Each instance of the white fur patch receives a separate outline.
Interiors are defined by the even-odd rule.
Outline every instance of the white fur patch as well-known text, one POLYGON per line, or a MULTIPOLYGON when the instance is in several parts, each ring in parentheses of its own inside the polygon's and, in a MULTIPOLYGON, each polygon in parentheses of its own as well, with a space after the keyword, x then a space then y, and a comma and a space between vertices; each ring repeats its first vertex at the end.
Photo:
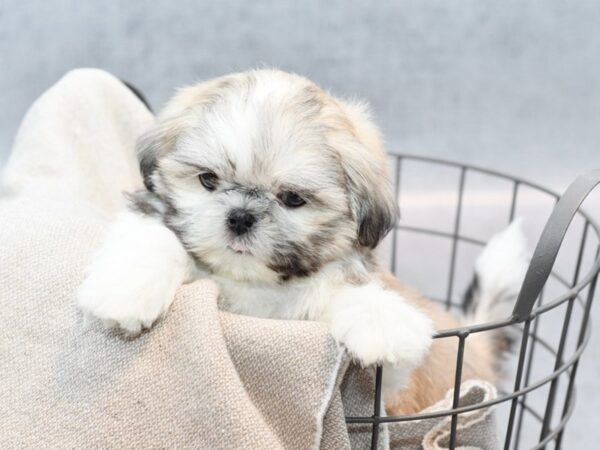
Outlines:
POLYGON ((386 388, 396 391, 403 386, 410 371, 420 364, 430 347, 432 341, 433 327, 430 318, 395 292, 387 290, 373 282, 360 286, 344 286, 332 300, 331 323, 331 333, 338 342, 344 345, 350 354, 363 365, 367 366, 383 362, 388 369, 384 371, 386 388))
POLYGON ((475 270, 479 285, 478 288, 479 294, 476 300, 476 309, 469 321, 473 323, 483 323, 495 320, 500 320, 509 318, 514 307, 514 302, 522 283, 529 264, 529 255, 525 236, 522 227, 522 219, 517 218, 504 230, 492 237, 476 261, 475 270))
POLYGON ((95 255, 89 268, 87 277, 78 290, 77 301, 84 314, 101 319, 109 327, 118 326, 129 333, 135 334, 148 327, 170 307, 178 287, 185 282, 192 272, 192 261, 176 236, 157 219, 126 211, 110 227, 104 244, 95 255))

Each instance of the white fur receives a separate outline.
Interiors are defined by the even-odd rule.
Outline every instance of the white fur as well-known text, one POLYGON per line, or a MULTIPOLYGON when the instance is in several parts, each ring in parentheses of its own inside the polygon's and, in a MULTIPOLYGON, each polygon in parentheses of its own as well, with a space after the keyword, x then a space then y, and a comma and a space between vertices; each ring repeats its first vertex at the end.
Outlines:
POLYGON ((364 365, 384 364, 383 381, 384 396, 396 393, 405 386, 409 373, 421 363, 432 342, 433 324, 427 316, 395 292, 387 290, 374 281, 361 286, 344 286, 333 297, 331 303, 331 333, 336 340, 345 346, 349 353, 364 365))
POLYGON ((395 292, 386 289, 374 282, 359 286, 344 286, 331 299, 331 332, 335 339, 344 344, 350 353, 365 365, 387 363, 404 367, 413 368, 419 364, 430 345, 433 330, 431 321, 427 316, 395 292))
POLYGON ((507 228, 493 236, 477 259, 475 266, 475 273, 479 284, 477 297, 475 301, 476 308, 472 316, 468 318, 469 322, 476 323, 483 323, 494 320, 500 320, 509 318, 529 264, 529 254, 525 237, 522 227, 522 219, 516 218, 507 228))
POLYGON ((178 287, 191 277, 193 269, 193 263, 175 235, 161 223, 159 219, 144 216, 131 212, 125 212, 110 226, 104 244, 95 255, 88 271, 88 275, 78 291, 78 303, 84 314, 101 319, 109 327, 119 327, 129 333, 137 334, 144 328, 150 327, 170 306, 178 287))

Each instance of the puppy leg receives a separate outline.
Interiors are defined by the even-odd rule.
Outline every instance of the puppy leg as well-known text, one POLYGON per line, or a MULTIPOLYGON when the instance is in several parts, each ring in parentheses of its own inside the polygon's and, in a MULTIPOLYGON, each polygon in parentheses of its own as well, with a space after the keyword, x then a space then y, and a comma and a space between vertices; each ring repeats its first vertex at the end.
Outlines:
POLYGON ((411 371, 420 364, 430 347, 432 339, 433 329, 431 320, 422 312, 397 293, 386 289, 374 282, 359 286, 345 286, 334 296, 331 306, 331 333, 336 340, 345 346, 350 354, 364 365, 384 364, 384 390, 395 393, 404 386, 411 371))
POLYGON ((77 303, 86 316, 91 316, 102 320, 108 326, 117 326, 132 334, 138 334, 143 328, 147 328, 168 309, 179 286, 190 279, 194 270, 193 262, 174 233, 163 225, 158 218, 142 215, 129 211, 124 213, 110 226, 106 240, 94 257, 86 277, 77 294, 77 303))

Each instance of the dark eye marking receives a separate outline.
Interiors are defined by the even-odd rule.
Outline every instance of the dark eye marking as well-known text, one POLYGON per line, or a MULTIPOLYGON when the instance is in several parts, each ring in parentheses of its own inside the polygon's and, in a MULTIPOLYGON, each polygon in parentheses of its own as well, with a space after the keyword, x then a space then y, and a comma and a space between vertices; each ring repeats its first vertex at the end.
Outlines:
POLYGON ((300 207, 306 204, 306 201, 297 193, 293 191, 284 191, 278 194, 278 198, 287 206, 291 208, 295 208, 300 207))
POLYGON ((219 180, 216 174, 212 172, 204 172, 199 175, 199 179, 202 185, 209 191, 213 191, 216 189, 219 180))

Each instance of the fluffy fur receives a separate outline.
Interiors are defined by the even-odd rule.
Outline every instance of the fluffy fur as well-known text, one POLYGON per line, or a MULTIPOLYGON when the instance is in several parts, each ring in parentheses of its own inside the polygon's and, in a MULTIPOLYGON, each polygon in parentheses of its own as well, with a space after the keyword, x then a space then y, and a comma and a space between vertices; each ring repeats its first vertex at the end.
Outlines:
MULTIPOLYGON (((372 251, 395 223, 398 209, 390 187, 380 135, 363 104, 345 102, 331 97, 307 79, 279 71, 263 70, 231 75, 182 89, 165 108, 152 128, 139 140, 138 153, 147 191, 131 195, 131 208, 114 223, 80 290, 79 304, 85 313, 134 334, 152 325, 170 306, 178 284, 206 275, 221 284, 223 308, 238 313, 270 318, 320 320, 330 324, 333 337, 364 365, 385 364, 386 399, 391 411, 404 411, 394 405, 411 405, 404 410, 426 407, 430 399, 423 389, 436 393, 449 387, 451 382, 431 378, 432 373, 448 372, 455 352, 432 342, 433 329, 451 327, 456 321, 401 285, 377 265, 372 251), (414 385, 425 378, 432 380, 427 386, 414 385), (289 198, 301 199, 300 204, 289 205, 289 198), (432 372, 431 367, 441 364, 443 370, 432 372), (401 399, 396 396, 407 385, 401 399)), ((467 353, 467 365, 473 367, 472 375, 492 379, 493 353, 484 342, 467 353)), ((481 268, 485 282, 480 293, 493 305, 495 296, 485 297, 494 281, 496 267, 487 263, 481 268)), ((506 276, 499 283, 514 284, 506 276)), ((489 319, 489 313, 475 317, 489 319)))
POLYGON ((79 304, 83 310, 100 319, 109 327, 118 326, 131 334, 137 334, 144 328, 149 328, 158 317, 167 311, 179 286, 190 280, 193 273, 193 264, 175 235, 157 218, 126 212, 118 217, 110 228, 103 245, 96 254, 88 270, 88 275, 80 289, 79 304))

